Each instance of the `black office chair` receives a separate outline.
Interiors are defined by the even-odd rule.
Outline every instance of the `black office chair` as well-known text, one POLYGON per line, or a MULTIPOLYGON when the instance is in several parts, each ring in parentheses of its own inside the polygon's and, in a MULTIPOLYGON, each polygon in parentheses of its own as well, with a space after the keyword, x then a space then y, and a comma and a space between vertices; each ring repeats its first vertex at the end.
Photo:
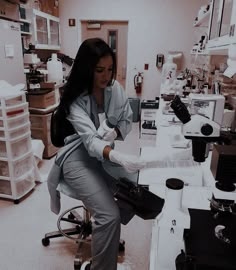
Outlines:
MULTIPOLYGON (((90 238, 92 231, 92 223, 91 216, 87 209, 82 205, 79 206, 76 206, 65 211, 58 217, 57 224, 58 230, 50 232, 45 234, 44 238, 42 238, 42 242, 43 246, 48 246, 50 243, 50 239, 55 238, 62 237, 66 237, 77 242, 78 246, 74 261, 74 270, 80 270, 82 265, 84 261, 91 260, 91 258, 85 258, 83 251, 83 247, 90 244, 90 238), (73 227, 68 228, 68 224, 73 227)), ((51 140, 53 144, 57 147, 62 147, 64 142, 63 138, 69 135, 74 133, 73 127, 68 120, 64 119, 57 109, 52 113, 51 120, 51 124, 50 128, 51 134, 51 140), (62 130, 56 125, 61 122, 66 128, 62 130)), ((125 247, 125 241, 120 239, 119 251, 124 253, 125 247)))

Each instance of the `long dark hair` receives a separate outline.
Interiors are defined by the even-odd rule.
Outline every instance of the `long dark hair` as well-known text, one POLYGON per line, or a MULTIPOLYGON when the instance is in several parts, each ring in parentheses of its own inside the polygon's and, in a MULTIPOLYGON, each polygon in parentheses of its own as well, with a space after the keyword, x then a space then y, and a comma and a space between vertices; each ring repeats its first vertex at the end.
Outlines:
POLYGON ((112 84, 116 76, 116 58, 112 50, 105 41, 99 38, 92 38, 84 41, 80 46, 78 51, 68 78, 67 82, 63 88, 62 98, 60 103, 59 108, 63 110, 67 116, 70 112, 70 106, 75 99, 86 90, 90 95, 93 89, 94 75, 95 69, 97 64, 102 57, 109 55, 112 57, 113 63, 111 81, 110 79, 109 85, 112 84))

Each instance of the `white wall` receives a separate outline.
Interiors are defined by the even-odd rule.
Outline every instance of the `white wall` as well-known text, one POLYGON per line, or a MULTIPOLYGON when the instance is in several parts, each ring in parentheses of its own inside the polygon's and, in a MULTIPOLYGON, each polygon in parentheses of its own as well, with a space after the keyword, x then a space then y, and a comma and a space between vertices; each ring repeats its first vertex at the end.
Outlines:
POLYGON ((125 20, 129 22, 128 29, 128 40, 127 71, 126 90, 129 97, 137 97, 133 85, 133 77, 139 71, 144 73, 144 81, 141 99, 152 99, 159 95, 161 71, 156 68, 156 57, 157 53, 163 53, 166 57, 169 50, 183 51, 184 55, 184 68, 190 64, 190 52, 191 48, 196 41, 200 40, 200 36, 196 37, 195 30, 193 26, 194 19, 197 15, 199 7, 210 2, 206 0, 112 0, 60 0, 59 5, 61 23, 62 43, 62 47, 61 51, 73 58, 76 54, 81 41, 81 31, 80 20, 125 20), (68 27, 68 18, 76 18, 76 27, 68 27), (144 63, 149 64, 149 69, 144 71, 144 63))

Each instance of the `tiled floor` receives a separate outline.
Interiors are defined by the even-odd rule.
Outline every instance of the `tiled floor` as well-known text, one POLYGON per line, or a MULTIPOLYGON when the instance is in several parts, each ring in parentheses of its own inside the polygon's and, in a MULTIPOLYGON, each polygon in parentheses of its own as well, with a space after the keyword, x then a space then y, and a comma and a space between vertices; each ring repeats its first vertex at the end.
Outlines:
MULTIPOLYGON (((74 270, 74 258, 77 248, 77 244, 68 238, 53 239, 48 247, 44 247, 41 242, 46 232, 52 231, 57 229, 56 225, 58 216, 52 213, 49 208, 49 197, 46 182, 36 184, 35 189, 16 205, 10 200, 0 199, 0 270, 74 270)), ((119 261, 123 261, 123 265, 127 266, 126 269, 139 270, 148 270, 152 221, 143 220, 138 217, 134 217, 128 225, 122 227, 122 238, 126 243, 126 248, 124 256, 119 258, 119 261)), ((136 154, 139 154, 140 142, 138 136, 138 123, 134 123, 132 132, 127 138, 125 142, 119 142, 116 146, 124 152, 136 154)), ((78 201, 62 195, 62 211, 71 207, 78 205, 78 201)), ((54 159, 43 161, 40 165, 40 172, 45 179, 54 159)))

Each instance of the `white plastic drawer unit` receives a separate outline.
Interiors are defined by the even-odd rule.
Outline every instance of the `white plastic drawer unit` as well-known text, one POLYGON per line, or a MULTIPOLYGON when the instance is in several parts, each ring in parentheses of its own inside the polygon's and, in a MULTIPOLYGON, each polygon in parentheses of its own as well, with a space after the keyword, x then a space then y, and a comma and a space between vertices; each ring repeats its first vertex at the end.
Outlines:
POLYGON ((25 154, 32 150, 32 144, 31 139, 30 132, 20 136, 13 140, 6 140, 0 139, 0 159, 2 158, 6 158, 10 160, 15 158, 20 157, 25 154), (8 148, 7 146, 8 144, 8 148))
POLYGON ((0 129, 11 129, 15 128, 19 126, 21 126, 29 122, 29 113, 27 110, 27 112, 22 114, 16 115, 14 116, 3 120, 3 118, 0 118, 0 129))
POLYGON ((34 169, 31 169, 29 173, 28 174, 23 176, 16 182, 15 181, 15 186, 16 196, 22 196, 30 191, 35 185, 35 178, 34 169))
POLYGON ((0 107, 0 120, 4 120, 5 121, 13 117, 19 116, 28 112, 28 103, 26 102, 24 103, 22 103, 16 104, 12 106, 4 107, 0 107))
POLYGON ((0 108, 3 109, 13 106, 26 103, 26 98, 25 93, 19 93, 18 95, 14 96, 12 96, 0 98, 0 108))
POLYGON ((9 180, 17 180, 17 179, 25 174, 27 174, 33 167, 34 169, 33 156, 31 151, 22 156, 14 159, 9 162, 8 160, 0 159, 0 176, 2 179, 9 180))
POLYGON ((13 184, 12 183, 11 181, 7 180, 0 179, 0 196, 3 197, 7 197, 11 196, 12 198, 13 193, 15 193, 13 197, 16 199, 21 197, 29 192, 35 185, 35 178, 34 169, 31 169, 28 173, 17 179, 18 180, 13 182, 15 183, 13 184), (13 192, 12 185, 14 186, 14 190, 13 192), (10 195, 8 196, 3 196, 5 195, 10 195))
POLYGON ((17 126, 13 128, 7 129, 9 128, 4 128, 0 127, 0 139, 9 139, 7 140, 15 139, 22 135, 26 134, 30 132, 30 123, 29 121, 21 125, 17 126))

